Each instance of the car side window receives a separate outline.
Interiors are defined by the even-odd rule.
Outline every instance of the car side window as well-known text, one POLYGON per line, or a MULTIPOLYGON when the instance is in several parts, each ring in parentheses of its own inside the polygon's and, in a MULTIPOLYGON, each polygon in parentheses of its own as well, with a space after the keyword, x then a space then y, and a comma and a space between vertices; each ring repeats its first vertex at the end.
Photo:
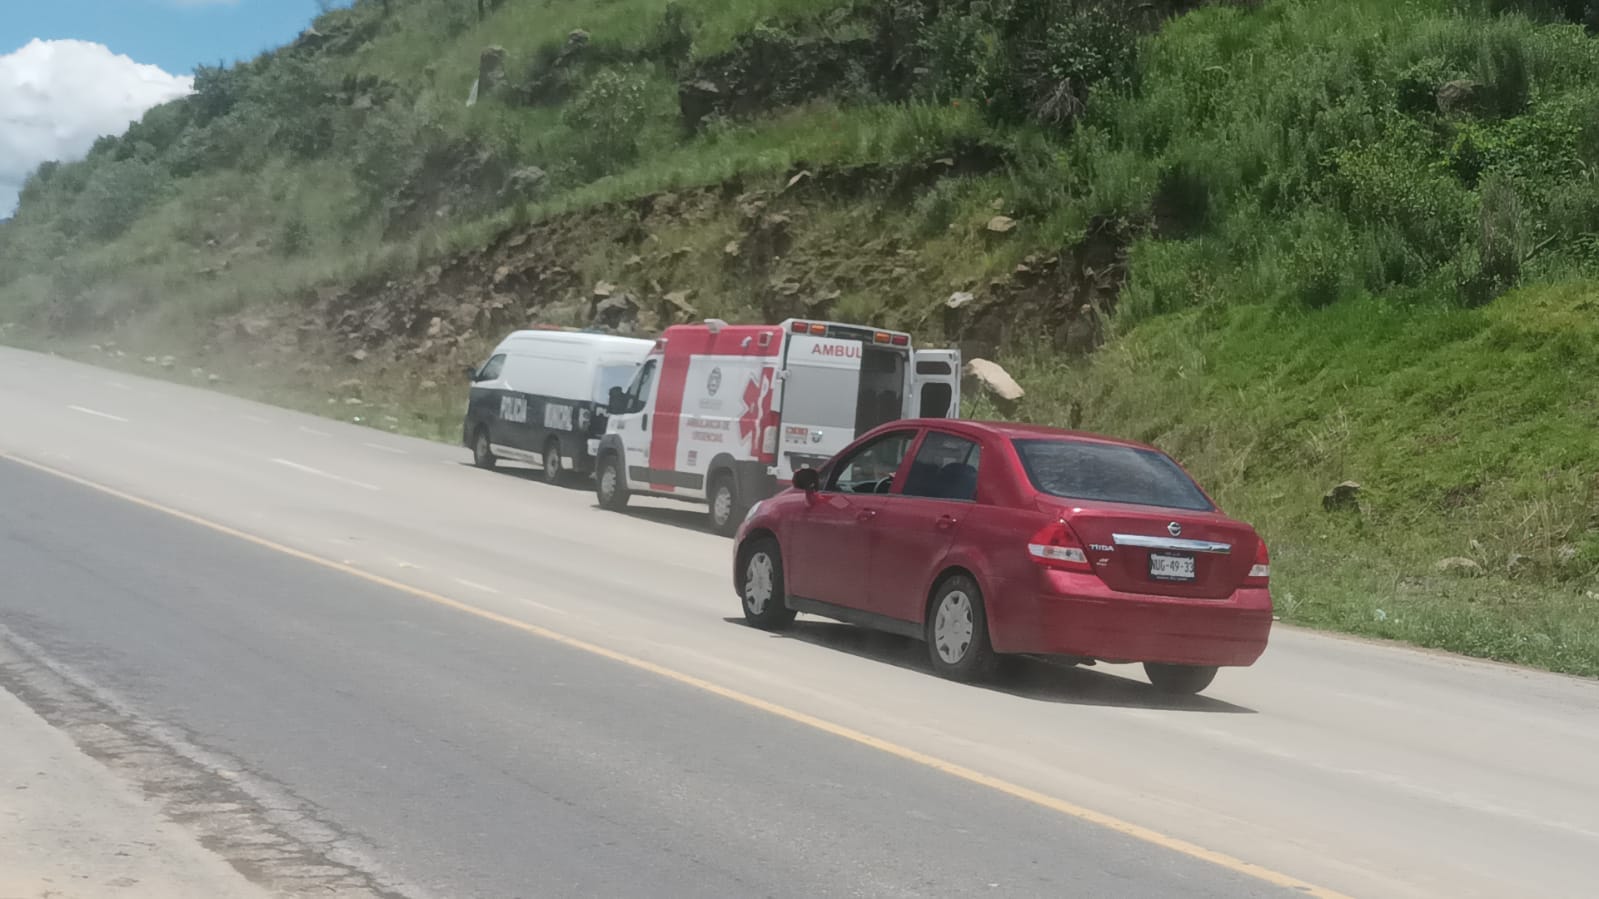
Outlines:
POLYGON ((479 371, 475 379, 478 382, 495 380, 499 378, 503 370, 506 359, 506 354, 496 354, 487 360, 479 371))
POLYGON ((652 385, 657 365, 657 359, 649 359, 640 368, 632 386, 628 392, 629 401, 628 406, 629 411, 634 413, 643 411, 646 402, 652 385))
POLYGON ((960 501, 974 501, 976 496, 981 447, 970 439, 931 430, 923 441, 909 470, 902 493, 908 496, 960 501))
POLYGON ((829 491, 852 493, 887 493, 892 489, 893 479, 909 449, 914 436, 913 432, 896 432, 884 436, 854 451, 835 466, 825 488, 829 491))

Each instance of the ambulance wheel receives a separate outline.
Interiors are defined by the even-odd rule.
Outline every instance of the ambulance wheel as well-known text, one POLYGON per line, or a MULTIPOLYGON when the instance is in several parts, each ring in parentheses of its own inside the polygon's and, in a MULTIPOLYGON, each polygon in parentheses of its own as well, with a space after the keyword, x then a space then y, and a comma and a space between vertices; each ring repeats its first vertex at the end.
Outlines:
POLYGON ((613 451, 602 456, 596 476, 596 492, 599 505, 604 509, 612 511, 623 511, 628 504, 629 496, 627 484, 619 455, 613 451))
POLYGON ((485 428, 480 428, 476 431, 473 441, 474 466, 490 471, 496 467, 497 461, 491 449, 487 431, 485 428))
POLYGON ((711 529, 717 534, 725 536, 733 536, 742 523, 743 513, 736 485, 731 473, 724 471, 713 476, 711 489, 708 498, 711 529))
POLYGON ((559 442, 555 438, 551 438, 546 445, 542 457, 544 479, 551 484, 559 484, 563 477, 562 463, 559 442))

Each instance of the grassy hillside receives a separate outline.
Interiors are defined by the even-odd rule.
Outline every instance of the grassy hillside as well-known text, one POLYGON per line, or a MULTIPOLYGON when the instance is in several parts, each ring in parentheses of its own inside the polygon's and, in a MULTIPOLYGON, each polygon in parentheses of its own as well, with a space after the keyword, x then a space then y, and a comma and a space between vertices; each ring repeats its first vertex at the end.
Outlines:
POLYGON ((1030 391, 1018 409, 998 410, 976 396, 969 412, 1068 423, 1154 442, 1179 455, 1234 513, 1258 522, 1273 546, 1284 619, 1593 675, 1599 673, 1599 47, 1599 4, 1550 0, 1171 2, 1135 5, 1089 0, 648 0, 492 2, 367 0, 325 16, 297 44, 235 69, 201 71, 195 96, 158 109, 79 163, 44 168, 28 183, 17 218, 0 228, 0 337, 131 365, 204 377, 281 402, 448 439, 457 426, 461 389, 450 376, 507 328, 537 320, 645 331, 700 314, 746 319, 802 314, 886 322, 1002 360, 1030 391), (1362 485, 1353 503, 1324 509, 1323 493, 1346 479, 1362 485))

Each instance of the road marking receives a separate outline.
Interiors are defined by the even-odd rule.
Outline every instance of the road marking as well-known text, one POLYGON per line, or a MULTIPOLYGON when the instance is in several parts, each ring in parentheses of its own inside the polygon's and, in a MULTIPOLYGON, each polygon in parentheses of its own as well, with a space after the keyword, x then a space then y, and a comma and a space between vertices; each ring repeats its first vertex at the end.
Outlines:
POLYGON ((129 419, 77 405, 69 405, 67 408, 84 414, 122 423, 128 423, 129 419))
POLYGON ((561 609, 528 599, 523 598, 522 602, 528 605, 550 613, 566 616, 570 616, 570 613, 565 610, 561 609))
POLYGON ((362 443, 363 446, 385 452, 398 455, 407 455, 406 451, 381 444, 370 442, 362 443))
POLYGON ((243 420, 259 424, 269 424, 270 422, 266 418, 259 416, 248 414, 240 414, 239 417, 243 420))
POLYGON ((401 569, 422 570, 420 566, 411 563, 404 560, 394 559, 390 559, 391 562, 401 569))
POLYGON ((380 487, 329 473, 315 468, 279 458, 272 458, 272 462, 300 472, 347 484, 371 491, 381 491, 380 487))
POLYGON ((317 430, 302 425, 297 428, 300 432, 319 437, 329 437, 332 435, 327 432, 317 430))
POLYGON ((461 578, 455 578, 455 582, 471 589, 497 595, 501 592, 492 587, 461 578))
POLYGON ((937 757, 758 697, 631 655, 362 570, 189 513, 14 455, 0 452, 0 458, 131 503, 252 544, 444 607, 504 626, 658 676, 922 766, 1084 822, 1223 868, 1232 872, 1318 899, 1353 899, 1347 895, 1199 845, 937 757))

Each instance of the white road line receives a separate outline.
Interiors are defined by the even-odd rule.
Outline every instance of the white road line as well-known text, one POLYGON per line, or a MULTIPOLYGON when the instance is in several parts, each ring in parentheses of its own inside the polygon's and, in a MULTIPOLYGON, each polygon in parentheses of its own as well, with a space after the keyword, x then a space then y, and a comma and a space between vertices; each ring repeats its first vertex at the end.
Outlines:
POLYGON ((496 595, 500 592, 494 588, 461 578, 454 578, 457 583, 469 588, 496 595))
POLYGON ((380 487, 329 473, 321 470, 280 458, 276 458, 269 460, 274 463, 308 474, 347 484, 371 491, 381 491, 380 487))
POLYGON ((301 425, 303 426, 298 426, 298 431, 315 436, 324 437, 329 437, 332 435, 327 432, 317 430, 301 425))
POLYGON ((259 416, 248 414, 240 414, 239 417, 243 420, 261 424, 269 424, 270 422, 265 418, 259 416))
POLYGON ((67 408, 84 414, 122 423, 128 423, 129 419, 103 412, 76 405, 69 405, 67 408))
POLYGON ((565 610, 553 607, 548 605, 524 598, 521 602, 544 611, 564 616, 568 616, 571 614, 565 610))
POLYGON ((406 451, 376 443, 366 442, 363 446, 381 451, 399 455, 407 455, 406 451))
POLYGON ((401 559, 390 559, 390 561, 401 569, 416 570, 424 570, 419 566, 401 559))

